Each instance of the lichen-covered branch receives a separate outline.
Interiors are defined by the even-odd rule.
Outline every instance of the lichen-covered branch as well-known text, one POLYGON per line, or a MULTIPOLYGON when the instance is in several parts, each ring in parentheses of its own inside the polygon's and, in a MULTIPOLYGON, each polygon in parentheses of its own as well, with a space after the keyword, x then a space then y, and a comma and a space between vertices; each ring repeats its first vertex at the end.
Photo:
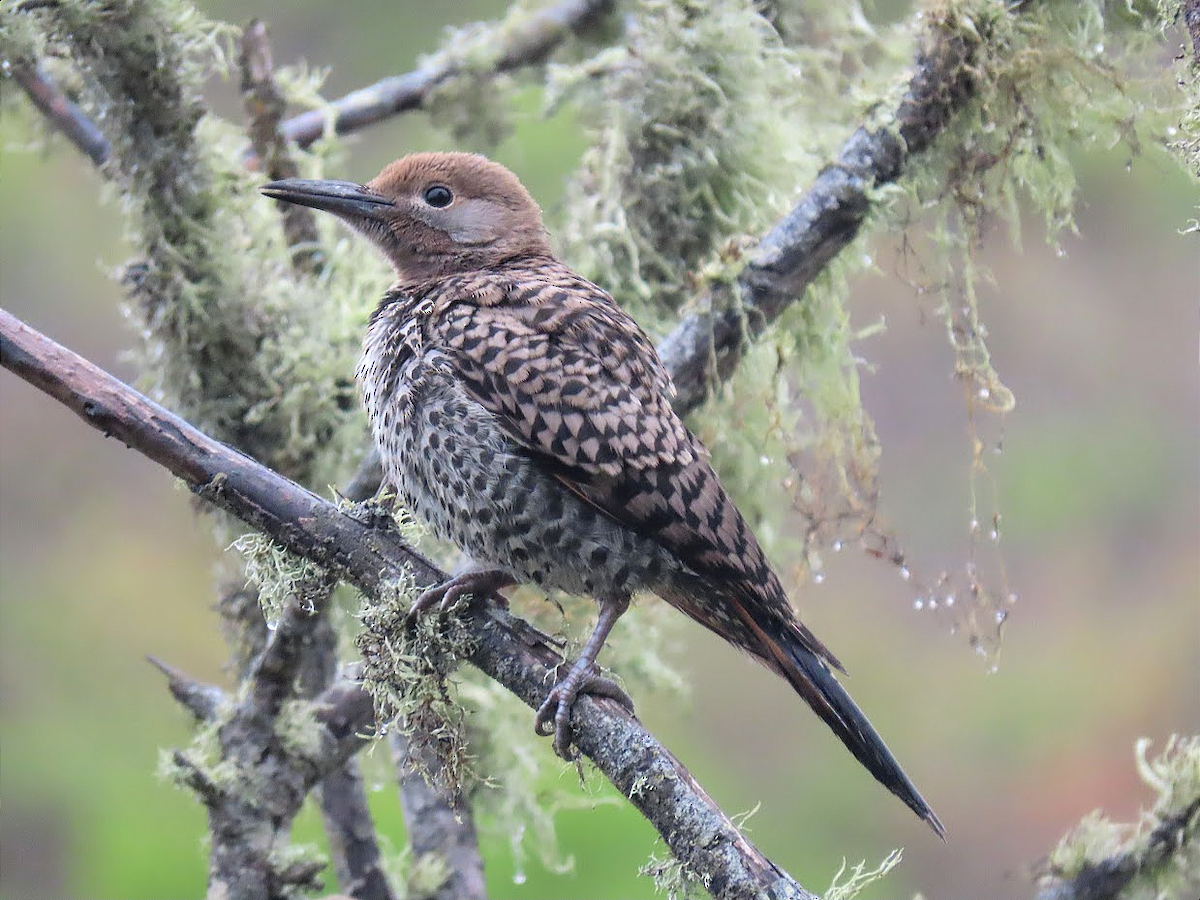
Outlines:
MULTIPOLYGON (((406 574, 422 585, 442 581, 446 575, 404 543, 393 530, 382 530, 346 514, 287 479, 209 437, 88 362, 36 332, 5 311, 0 311, 0 364, 66 405, 93 426, 169 469, 202 498, 228 511, 290 550, 377 599, 406 574)), ((812 896, 754 847, 676 758, 614 700, 584 696, 574 705, 572 719, 577 746, 652 823, 677 859, 717 897, 741 899, 768 895, 784 900, 811 900, 812 896)), ((477 604, 462 614, 462 624, 472 638, 468 660, 535 709, 545 698, 561 659, 553 640, 493 602, 477 604)), ((277 757, 270 757, 256 769, 257 778, 279 780, 279 801, 288 809, 303 785, 292 772, 276 771, 277 757)), ((331 728, 330 715, 342 722, 338 753, 358 738, 344 730, 356 724, 340 703, 320 704, 314 719, 331 728)), ((214 843, 249 837, 237 829, 257 811, 242 808, 214 823, 214 843)), ((196 765, 186 775, 206 801, 222 796, 220 784, 196 765)), ((349 700, 349 708, 361 710, 362 699, 347 688, 335 685, 349 700)), ((298 878, 312 874, 298 870, 283 873, 298 878)), ((326 750, 324 757, 338 760, 338 754, 326 750)), ((250 737, 241 746, 255 746, 250 737)))
POLYGON ((750 343, 795 302, 836 255, 856 237, 876 201, 872 191, 901 177, 909 159, 928 147, 973 93, 971 62, 980 39, 935 25, 926 37, 892 127, 859 127, 786 215, 758 241, 737 281, 738 300, 734 303, 727 285, 713 287, 698 313, 683 318, 659 344, 658 351, 674 380, 678 391, 674 405, 683 414, 701 405, 715 383, 730 376, 750 343))
POLYGON ((102 166, 108 159, 112 147, 103 133, 86 115, 81 109, 66 96, 50 76, 35 64, 18 63, 11 64, 11 76, 22 88, 39 111, 57 128, 84 154, 97 166, 102 166))
MULTIPOLYGON (((273 63, 266 24, 255 19, 246 26, 241 38, 239 57, 243 103, 249 119, 249 133, 255 161, 271 180, 300 177, 300 169, 290 153, 288 142, 280 126, 287 103, 275 80, 273 63)), ((313 210, 294 204, 282 204, 279 209, 288 245, 292 252, 293 263, 298 271, 312 273, 319 270, 319 238, 313 210)))
POLYGON ((1200 736, 1184 737, 1171 736, 1157 758, 1146 758, 1150 741, 1142 738, 1137 745, 1138 770, 1143 780, 1155 792, 1154 802, 1136 824, 1113 823, 1097 811, 1087 816, 1060 843, 1039 868, 1037 900, 1133 900, 1144 897, 1193 897, 1200 894, 1200 736))
MULTIPOLYGON (((394 115, 418 108, 450 79, 468 70, 479 68, 479 64, 452 47, 430 57, 420 68, 406 74, 389 77, 353 92, 335 101, 327 108, 311 110, 286 120, 282 126, 287 139, 303 147, 317 140, 325 131, 331 119, 336 134, 350 133, 394 115)), ((535 12, 515 9, 511 20, 506 19, 480 35, 474 46, 478 49, 487 48, 486 66, 492 73, 501 73, 540 63, 572 34, 584 30, 614 10, 615 0, 563 0, 535 12)))

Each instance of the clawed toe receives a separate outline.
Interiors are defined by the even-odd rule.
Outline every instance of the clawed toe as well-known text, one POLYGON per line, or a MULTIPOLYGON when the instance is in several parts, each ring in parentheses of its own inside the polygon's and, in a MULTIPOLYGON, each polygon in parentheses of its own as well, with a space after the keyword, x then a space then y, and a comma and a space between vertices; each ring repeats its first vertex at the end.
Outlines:
POLYGON ((439 612, 445 614, 454 608, 462 597, 469 594, 473 597, 480 597, 516 583, 511 575, 501 570, 487 570, 463 573, 426 590, 415 600, 406 617, 409 624, 436 605, 439 612))
POLYGON ((616 682, 590 671, 580 671, 573 669, 568 675, 555 685, 536 712, 534 730, 540 736, 554 736, 553 746, 556 754, 565 760, 572 761, 579 757, 571 745, 570 716, 575 700, 581 692, 616 700, 632 715, 634 711, 633 701, 616 682))

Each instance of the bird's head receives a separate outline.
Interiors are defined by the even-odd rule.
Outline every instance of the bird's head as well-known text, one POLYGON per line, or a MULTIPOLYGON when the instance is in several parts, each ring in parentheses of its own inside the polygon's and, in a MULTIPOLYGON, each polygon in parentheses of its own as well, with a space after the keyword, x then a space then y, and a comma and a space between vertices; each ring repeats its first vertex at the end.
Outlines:
POLYGON ((550 253, 539 207, 515 175, 505 167, 476 154, 455 153, 416 153, 392 162, 366 185, 341 181, 289 179, 268 183, 260 189, 269 197, 333 213, 373 240, 394 266, 402 280, 414 282, 487 267, 512 257, 550 253))

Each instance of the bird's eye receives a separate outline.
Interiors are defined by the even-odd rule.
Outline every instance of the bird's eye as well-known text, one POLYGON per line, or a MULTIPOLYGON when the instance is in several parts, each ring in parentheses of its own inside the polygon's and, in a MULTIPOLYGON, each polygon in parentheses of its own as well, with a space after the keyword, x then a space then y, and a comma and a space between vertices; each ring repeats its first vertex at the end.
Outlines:
POLYGON ((424 201, 429 205, 435 208, 443 208, 449 205, 453 200, 453 195, 450 189, 443 185, 438 184, 428 187, 423 194, 424 201))

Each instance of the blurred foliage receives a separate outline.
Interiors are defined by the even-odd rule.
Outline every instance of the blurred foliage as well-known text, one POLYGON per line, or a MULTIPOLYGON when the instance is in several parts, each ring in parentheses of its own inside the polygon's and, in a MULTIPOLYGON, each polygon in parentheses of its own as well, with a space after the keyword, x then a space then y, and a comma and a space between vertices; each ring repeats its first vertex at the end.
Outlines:
MULTIPOLYGON (((798 540, 826 584, 799 599, 857 675, 852 689, 951 825, 953 848, 930 847, 770 678, 693 628, 677 658, 697 700, 684 710, 675 694, 642 687, 672 677, 645 648, 668 643, 671 612, 649 602, 619 627, 605 661, 638 683, 639 710, 730 810, 767 802, 748 830, 766 851, 811 887, 833 876, 832 858, 882 858, 901 838, 914 841, 903 867, 861 897, 978 885, 979 896, 1020 896, 1025 886, 1002 875, 1043 853, 1065 826, 1097 803, 1128 805, 1137 790, 1119 763, 1134 735, 1196 729, 1195 478, 1194 255, 1174 234, 1194 212, 1194 188, 1158 150, 1195 118, 1194 100, 1173 125, 1145 114, 1103 23, 1116 20, 1118 41, 1139 36, 1121 5, 1044 3, 1037 23, 990 35, 982 98, 892 208, 748 359, 736 381, 694 421, 782 563, 798 540), (1006 540, 1027 605, 1002 672, 986 682, 907 608, 914 591, 835 556, 833 531, 812 544, 812 507, 874 510, 878 492, 915 553, 956 557, 946 537, 961 526, 971 459, 964 463, 947 371, 964 375, 968 408, 996 400, 991 358, 999 359, 1028 416, 1013 415, 996 479, 1007 502, 1006 540), (1070 227, 1080 196, 1089 202, 1057 249, 1016 259, 993 235, 994 218, 1070 227), (947 362, 915 321, 909 285, 918 287, 920 312, 949 326, 955 359, 947 362), (796 462, 814 451, 838 462, 824 483, 796 462), (863 365, 860 340, 888 315, 890 329, 863 365), (914 248, 907 237, 934 219, 937 244, 914 248)), ((183 502, 150 467, 109 450, 10 379, 0 379, 3 729, 4 893, 137 897, 199 895, 203 882, 202 811, 150 780, 155 746, 186 743, 184 720, 139 656, 148 649, 201 677, 217 678, 222 651, 209 619, 211 549, 191 533, 183 502), (44 879, 19 881, 44 861, 44 879)), ((401 151, 467 145, 514 165, 566 234, 566 253, 655 325, 693 289, 735 275, 743 241, 789 201, 910 58, 912 31, 888 29, 905 5, 774 3, 778 40, 733 1, 708 21, 689 3, 640 6, 641 59, 590 59, 551 119, 541 120, 542 88, 515 77, 485 91, 473 75, 431 106, 348 144, 324 142, 303 159, 306 174, 363 178, 401 151), (681 200, 701 204, 705 228, 657 214, 681 200), (562 201, 564 180, 590 140, 609 154, 588 151, 562 201), (644 231, 634 260, 621 222, 644 231), (589 202, 611 203, 572 234, 589 202)), ((119 148, 127 186, 166 180, 185 192, 141 192, 163 208, 133 211, 134 232, 118 246, 112 208, 94 207, 95 180, 56 137, 43 160, 17 150, 30 144, 28 107, 3 83, 0 273, 4 305, 108 366, 128 340, 92 259, 142 254, 155 288, 178 291, 172 310, 146 309, 148 360, 168 373, 158 387, 202 423, 321 488, 343 475, 361 429, 356 405, 344 403, 360 327, 388 276, 361 244, 322 221, 332 269, 307 283, 291 278, 274 213, 240 165, 241 127, 207 118, 173 145, 119 148), (212 281, 179 269, 177 239, 213 267, 212 281), (195 384, 187 369, 220 349, 219 384, 195 384), (226 318, 251 327, 229 347, 207 330, 226 318)), ((644 896, 635 861, 651 854, 653 831, 592 774, 584 786, 529 734, 527 710, 463 672, 469 739, 503 789, 478 787, 492 896, 644 896)), ((470 27, 439 39, 444 17, 499 17, 502 2, 400 12, 390 5, 266 4, 200 4, 213 18, 267 15, 279 58, 330 67, 324 95, 403 70, 440 41, 483 51, 470 27)), ((183 83, 226 53, 185 5, 163 4, 194 36, 180 47, 108 21, 112 46, 164 54, 183 83)), ((380 833, 404 844, 384 753, 366 757, 380 833)), ((953 28, 1010 28, 995 3, 929 4, 953 28)), ((282 75, 297 105, 315 104, 323 72, 300 64, 282 75)), ((566 616, 536 606, 542 624, 579 631, 587 606, 568 605, 566 616)), ((34 40, 5 3, 0 33, 5 50, 34 40)), ((1164 72, 1141 37, 1125 50, 1155 84, 1164 72)), ((163 120, 191 127, 200 84, 163 120)), ((231 109, 228 85, 207 82, 203 102, 231 109)), ((321 840, 311 811, 294 830, 297 843, 321 840)), ((83 4, 89 15, 113 15, 123 4, 83 4)))

